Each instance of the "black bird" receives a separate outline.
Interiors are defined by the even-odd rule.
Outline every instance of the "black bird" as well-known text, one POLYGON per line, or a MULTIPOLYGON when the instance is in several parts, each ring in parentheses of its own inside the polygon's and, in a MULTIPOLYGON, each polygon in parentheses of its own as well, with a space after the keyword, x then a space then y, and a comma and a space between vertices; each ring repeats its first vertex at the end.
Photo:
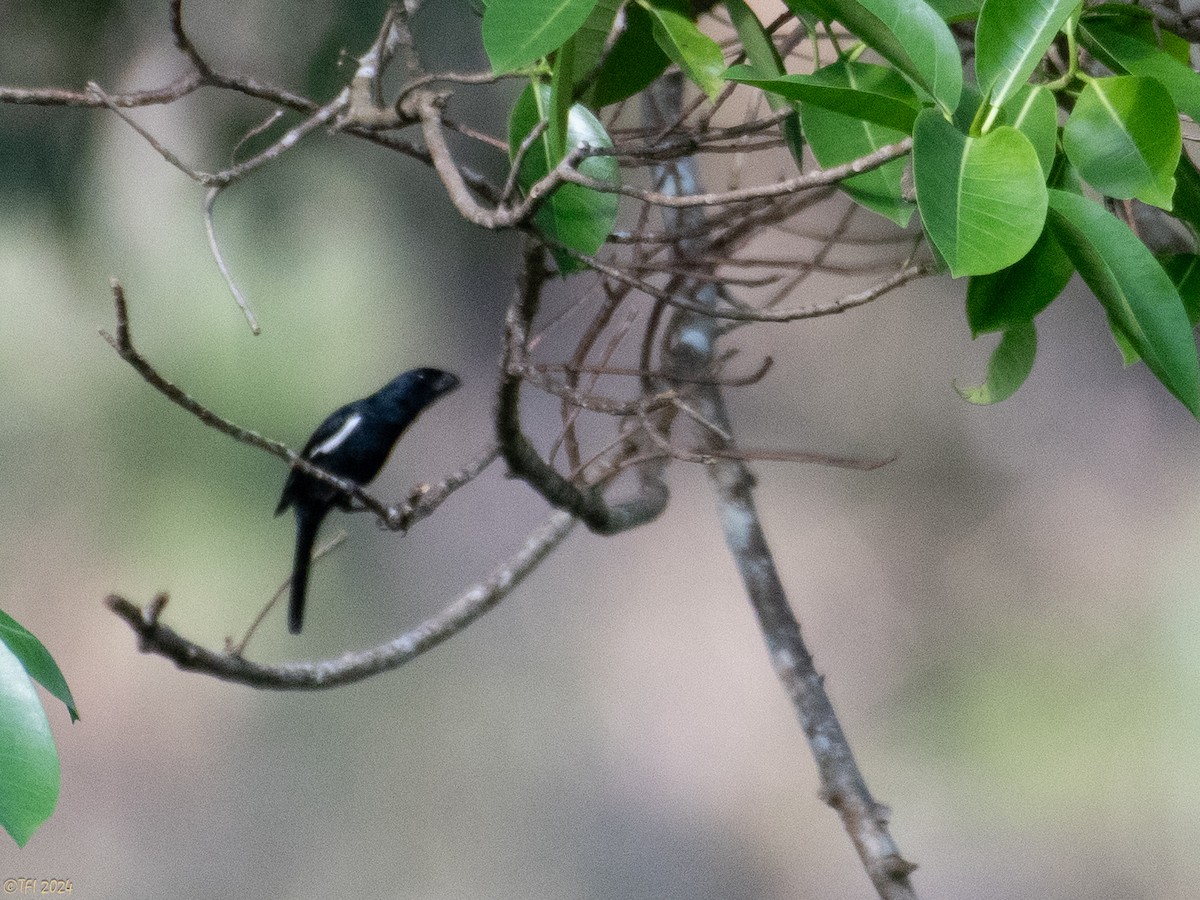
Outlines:
MULTIPOLYGON (((461 383, 456 375, 433 368, 417 368, 399 375, 372 395, 343 406, 333 412, 315 430, 302 451, 303 458, 331 474, 361 486, 367 484, 379 473, 397 440, 425 408, 461 383)), ((348 511, 351 507, 351 498, 330 484, 293 468, 288 475, 276 513, 280 515, 291 505, 296 512, 296 542, 289 611, 289 631, 295 635, 301 631, 311 556, 321 522, 334 506, 348 511)))

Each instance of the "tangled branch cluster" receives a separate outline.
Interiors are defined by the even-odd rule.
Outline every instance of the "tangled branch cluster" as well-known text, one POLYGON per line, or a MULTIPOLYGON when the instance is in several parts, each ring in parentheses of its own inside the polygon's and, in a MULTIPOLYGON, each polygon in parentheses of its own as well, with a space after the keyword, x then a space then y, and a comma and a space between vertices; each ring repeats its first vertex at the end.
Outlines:
MULTIPOLYGON (((121 117, 167 161, 206 189, 203 207, 213 257, 254 332, 260 325, 221 255, 213 213, 218 196, 315 134, 329 129, 387 147, 434 170, 456 210, 467 220, 489 230, 518 229, 530 237, 521 280, 507 312, 496 426, 500 450, 512 471, 597 532, 614 533, 655 518, 667 505, 661 465, 671 459, 706 463, 718 458, 769 459, 869 468, 884 463, 796 451, 737 448, 732 438, 699 413, 688 397, 704 384, 743 385, 758 380, 771 365, 767 358, 750 378, 725 375, 726 353, 709 371, 685 377, 674 359, 678 336, 667 312, 700 314, 720 322, 720 334, 751 323, 781 323, 838 313, 873 301, 932 270, 915 239, 899 235, 912 245, 906 257, 845 261, 835 259, 835 246, 847 239, 856 206, 843 205, 832 228, 823 225, 836 184, 908 153, 909 138, 846 164, 760 184, 704 193, 695 174, 691 184, 669 185, 664 174, 675 161, 733 154, 740 160, 731 177, 739 180, 779 147, 780 114, 761 114, 755 103, 735 109, 733 84, 713 103, 681 101, 654 126, 645 114, 633 125, 623 103, 608 113, 612 149, 580 147, 524 192, 518 191, 516 173, 538 130, 517 149, 505 184, 495 184, 459 160, 450 137, 508 153, 507 142, 450 117, 455 90, 491 89, 502 78, 487 72, 428 72, 423 69, 408 22, 419 3, 390 6, 372 46, 358 58, 350 82, 325 104, 243 75, 222 72, 208 62, 184 28, 182 0, 169 0, 172 40, 191 69, 164 87, 112 94, 92 82, 85 90, 0 88, 0 102, 104 108, 121 117), (173 103, 204 87, 252 97, 274 106, 273 114, 247 137, 267 131, 286 110, 305 117, 255 154, 216 172, 199 171, 137 122, 128 111, 144 106, 173 103), (628 228, 616 230, 599 254, 585 255, 538 232, 533 216, 551 194, 568 183, 633 199, 628 228), (592 283, 564 313, 538 320, 550 274, 545 269, 546 249, 590 270, 592 283), (521 389, 525 384, 559 400, 563 431, 547 454, 538 450, 521 428, 521 389), (798 306, 786 304, 818 272, 876 276, 876 281, 849 293, 798 306), (612 417, 616 434, 585 454, 577 424, 584 413, 612 417), (580 173, 580 162, 599 153, 617 157, 627 178, 616 185, 580 173), (537 358, 536 345, 567 327, 575 327, 571 357, 548 363, 537 358), (672 426, 682 418, 723 439, 724 448, 681 446, 672 426), (605 486, 630 467, 639 472, 635 499, 613 507, 605 501, 605 486), (803 252, 770 256, 748 250, 776 229, 803 252), (404 81, 394 97, 384 99, 384 80, 401 58, 404 81), (637 366, 613 365, 621 346, 636 343, 637 366), (696 298, 701 287, 719 288, 708 302, 696 298), (703 209, 718 215, 687 215, 703 209)), ((223 430, 332 482, 395 529, 407 527, 419 505, 389 506, 357 486, 340 484, 282 446, 227 423, 223 430)), ((118 292, 118 335, 111 343, 168 397, 219 428, 221 419, 174 388, 131 348, 123 299, 118 292)), ((777 42, 794 54, 805 36, 803 24, 782 17, 772 28, 791 27, 777 42)))

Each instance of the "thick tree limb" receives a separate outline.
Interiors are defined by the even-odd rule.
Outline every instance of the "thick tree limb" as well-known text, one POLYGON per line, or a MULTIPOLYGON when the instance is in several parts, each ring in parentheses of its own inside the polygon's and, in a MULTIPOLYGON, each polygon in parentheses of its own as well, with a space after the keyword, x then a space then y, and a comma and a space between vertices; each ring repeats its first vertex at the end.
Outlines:
MULTIPOLYGON (((665 368, 699 378, 690 399, 709 426, 702 431, 713 458, 709 471, 725 538, 762 631, 774 669, 794 705, 817 766, 824 800, 838 812, 871 880, 882 900, 915 900, 916 895, 908 877, 916 866, 904 859, 887 829, 887 810, 873 799, 855 760, 788 601, 760 521, 753 494, 754 479, 728 436, 732 433, 721 387, 712 376, 718 357, 719 324, 714 318, 687 309, 677 309, 666 331, 664 346, 665 368)), ((665 185, 682 196, 700 188, 694 160, 682 160, 663 167, 665 185)), ((649 115, 669 122, 679 104, 679 84, 668 79, 661 88, 651 89, 647 104, 649 115)), ((692 233, 702 232, 695 221, 704 211, 681 203, 680 210, 663 216, 667 229, 678 227, 692 233)), ((694 305, 716 308, 722 301, 720 288, 706 278, 689 285, 694 305)), ((701 238, 676 242, 675 246, 680 265, 696 264, 706 252, 701 238)))

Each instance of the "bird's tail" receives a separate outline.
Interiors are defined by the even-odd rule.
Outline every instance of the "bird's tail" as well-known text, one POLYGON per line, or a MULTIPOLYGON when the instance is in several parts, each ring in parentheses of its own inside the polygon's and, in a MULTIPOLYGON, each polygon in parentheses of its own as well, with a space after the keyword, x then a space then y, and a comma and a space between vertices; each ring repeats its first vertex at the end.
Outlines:
POLYGON ((301 632, 312 553, 320 526, 325 515, 315 515, 304 509, 302 505, 296 505, 296 544, 290 595, 288 628, 293 635, 301 632))

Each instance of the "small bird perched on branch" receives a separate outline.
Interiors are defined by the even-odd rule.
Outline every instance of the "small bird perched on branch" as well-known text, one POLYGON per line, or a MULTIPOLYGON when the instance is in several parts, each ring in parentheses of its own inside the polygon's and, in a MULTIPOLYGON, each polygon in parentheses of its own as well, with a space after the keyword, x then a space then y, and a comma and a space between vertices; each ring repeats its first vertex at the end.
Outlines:
MULTIPOLYGON (((301 453, 301 457, 332 475, 361 486, 373 480, 385 463, 395 443, 425 408, 460 385, 460 380, 454 374, 431 368, 418 368, 403 373, 369 396, 338 408, 317 427, 301 453)), ((296 512, 296 541, 289 611, 289 631, 295 635, 301 631, 311 556, 321 523, 332 508, 351 509, 351 497, 331 484, 293 468, 288 475, 276 513, 280 516, 290 505, 296 512)))

